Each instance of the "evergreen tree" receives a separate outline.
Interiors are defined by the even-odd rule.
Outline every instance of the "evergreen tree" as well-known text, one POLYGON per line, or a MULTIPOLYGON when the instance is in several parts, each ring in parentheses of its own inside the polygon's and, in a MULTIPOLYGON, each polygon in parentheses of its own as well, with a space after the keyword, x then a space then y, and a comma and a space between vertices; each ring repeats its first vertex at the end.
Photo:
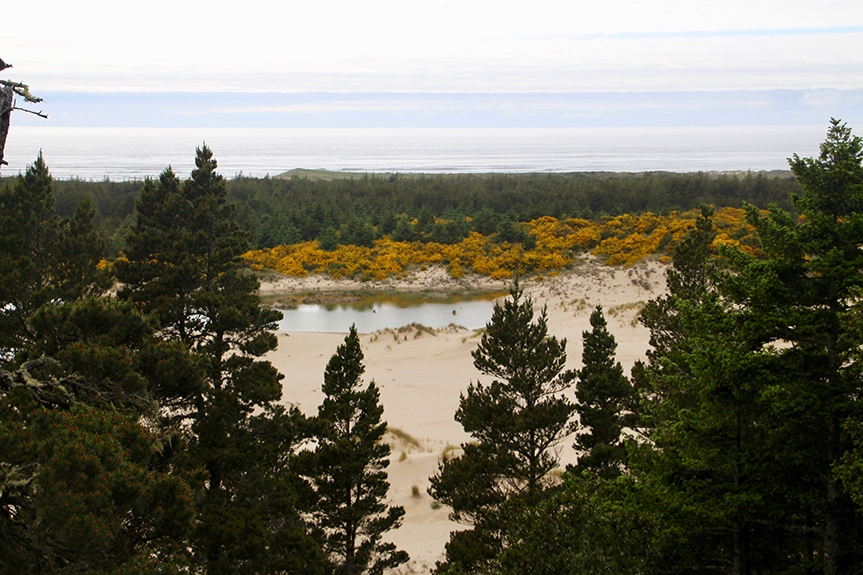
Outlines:
POLYGON ((740 270, 729 287, 729 297, 736 305, 746 305, 753 317, 762 318, 759 336, 768 342, 781 341, 778 366, 786 374, 773 397, 778 436, 783 438, 780 451, 786 474, 797 487, 801 514, 785 528, 791 532, 802 523, 815 524, 821 536, 810 556, 829 575, 857 570, 863 565, 863 547, 855 534, 861 527, 861 516, 854 513, 848 494, 844 493, 833 471, 850 447, 842 428, 844 420, 861 418, 861 371, 854 359, 861 342, 841 326, 863 283, 863 254, 858 247, 863 243, 863 140, 844 124, 833 119, 818 158, 802 159, 795 155, 789 163, 804 193, 791 197, 802 218, 793 220, 773 206, 765 218, 752 206, 746 207, 749 220, 757 229, 767 258, 763 262, 740 256, 735 263, 740 270), (807 454, 806 466, 800 466, 800 454, 807 454))
POLYGON ((324 549, 329 553, 337 573, 352 575, 364 573, 381 574, 384 569, 396 567, 408 560, 407 553, 397 550, 393 544, 381 542, 381 537, 385 532, 398 527, 405 512, 402 507, 388 507, 385 501, 389 487, 385 470, 389 463, 390 446, 381 442, 387 426, 381 419, 383 412, 377 388, 373 381, 363 390, 361 377, 364 372, 363 357, 356 328, 352 326, 349 333, 327 364, 322 389, 326 397, 319 409, 316 423, 318 444, 314 454, 306 454, 306 463, 317 497, 313 513, 324 549))
POLYGON ((455 417, 475 441, 463 445, 464 455, 443 462, 431 480, 430 495, 452 508, 452 519, 472 525, 474 529, 452 533, 447 548, 447 561, 437 567, 443 572, 449 569, 477 572, 494 559, 501 547, 501 505, 512 499, 522 499, 529 504, 535 504, 549 484, 548 473, 559 464, 555 448, 568 433, 570 418, 575 409, 571 402, 560 395, 571 385, 576 373, 564 369, 566 341, 548 335, 545 310, 534 323, 533 301, 529 298, 522 300, 523 292, 515 285, 508 300, 496 306, 478 347, 473 353, 474 364, 480 372, 497 378, 489 385, 471 383, 461 398, 455 417))
POLYGON ((186 564, 185 558, 194 519, 193 502, 201 479, 194 468, 183 465, 185 445, 180 435, 159 425, 157 399, 168 404, 186 389, 200 386, 200 371, 181 346, 154 338, 152 323, 126 303, 107 298, 89 298, 75 302, 45 304, 27 319, 35 338, 16 358, 24 362, 13 371, 0 370, 0 542, 5 555, 0 572, 47 573, 114 572, 125 568, 167 573, 186 564))
POLYGON ((50 302, 71 302, 88 295, 100 294, 110 285, 108 273, 97 269, 104 250, 104 243, 93 228, 93 212, 87 199, 83 200, 72 215, 61 219, 54 211, 54 183, 41 153, 23 176, 17 178, 13 186, 0 190, 0 362, 13 360, 15 354, 31 345, 38 336, 27 322, 36 310, 50 302))
POLYGON ((729 275, 714 252, 713 210, 703 207, 695 228, 675 249, 673 267, 667 271, 669 294, 648 303, 642 314, 642 322, 650 328, 652 349, 648 352, 649 364, 633 368, 633 379, 640 392, 639 430, 651 441, 642 442, 630 457, 630 472, 636 477, 642 497, 637 499, 637 508, 654 516, 658 530, 655 552, 658 567, 673 565, 673 572, 688 573, 709 570, 737 573, 771 569, 776 565, 769 549, 777 542, 777 533, 771 524, 778 519, 772 510, 786 510, 780 499, 788 494, 769 487, 776 479, 767 463, 770 451, 764 391, 776 383, 777 374, 772 371, 772 351, 752 330, 758 324, 748 318, 741 306, 734 306, 721 294, 729 275))
POLYGON ((31 313, 53 298, 53 286, 50 279, 53 260, 52 254, 57 244, 59 220, 54 211, 53 182, 41 153, 36 160, 14 184, 11 188, 7 185, 0 193, 0 361, 10 361, 16 352, 24 347, 32 335, 27 319, 31 313))
POLYGON ((703 256, 710 253, 709 236, 695 232, 680 264, 704 262, 695 282, 669 280, 670 295, 646 311, 654 345, 649 366, 641 372, 643 420, 651 441, 642 444, 630 463, 649 496, 643 498, 662 526, 659 542, 663 561, 684 573, 710 569, 731 573, 854 572, 863 564, 863 552, 858 537, 862 518, 853 505, 854 481, 846 494, 837 478, 853 469, 855 421, 860 419, 859 335, 843 327, 863 282, 863 256, 858 248, 863 242, 863 142, 844 125, 833 120, 819 158, 790 162, 804 193, 792 199, 803 218, 795 218, 773 206, 766 215, 747 205, 748 220, 757 230, 764 256, 759 259, 733 249, 720 249, 730 266, 724 270, 703 256))
POLYGON ((84 197, 71 215, 61 220, 59 228, 59 240, 54 252, 54 282, 59 300, 70 302, 89 296, 101 295, 110 288, 113 280, 106 268, 101 268, 102 258, 105 252, 105 242, 94 226, 95 211, 89 198, 84 197))
POLYGON ((44 408, 39 401, 66 402, 63 391, 79 382, 73 377, 54 378, 46 362, 28 362, 13 372, 0 371, 0 547, 3 551, 0 573, 9 574, 141 572, 154 573, 175 573, 184 566, 188 533, 194 519, 192 477, 176 470, 176 446, 171 437, 154 431, 137 414, 93 407, 74 401, 65 408, 44 408))
POLYGON ((631 388, 620 363, 614 361, 617 344, 614 337, 608 330, 602 308, 598 305, 590 316, 591 331, 583 331, 583 342, 582 369, 577 372, 576 395, 578 402, 576 406, 580 427, 590 429, 576 436, 575 448, 584 454, 579 457, 575 468, 576 472, 587 470, 601 478, 610 479, 618 476, 625 461, 626 450, 621 437, 622 430, 625 425, 623 411, 630 402, 631 388))
MULTIPOLYGON (((117 273, 124 286, 119 295, 156 316, 161 335, 184 344, 203 365, 204 385, 186 395, 183 414, 191 419, 190 450, 193 462, 206 468, 205 496, 200 506, 199 523, 194 536, 195 560, 211 574, 246 570, 264 572, 289 563, 292 555, 316 556, 295 508, 296 482, 286 463, 302 436, 302 413, 279 406, 282 375, 267 361, 258 358, 278 345, 273 331, 281 313, 260 306, 257 278, 241 269, 240 256, 247 247, 247 236, 232 220, 232 206, 226 201, 226 186, 208 146, 196 150, 195 167, 189 181, 181 182, 168 167, 157 181, 146 181, 137 205, 137 219, 127 238, 126 259, 118 262, 117 273), (290 540, 292 546, 276 544, 290 540)), ((322 568, 321 556, 306 567, 310 571, 322 568)))
POLYGON ((53 182, 41 155, 24 176, 0 193, 0 285, 3 358, 0 376, 0 545, 4 553, 2 572, 43 573, 115 572, 136 569, 165 573, 182 566, 194 513, 192 503, 194 470, 181 471, 178 467, 184 444, 178 435, 162 429, 157 417, 159 398, 167 401, 200 386, 200 372, 183 347, 156 339, 150 320, 124 302, 94 295, 103 292, 107 275, 97 267, 104 245, 92 227, 93 213, 85 199, 69 217, 61 219, 54 212, 53 182))
POLYGON ((615 575, 625 574, 640 575, 650 572, 652 553, 652 539, 656 536, 654 519, 643 511, 628 505, 626 499, 629 494, 638 495, 631 483, 621 480, 607 481, 564 474, 562 486, 549 492, 548 497, 534 505, 527 505, 520 501, 510 501, 503 509, 505 519, 504 548, 488 572, 504 575, 615 575))

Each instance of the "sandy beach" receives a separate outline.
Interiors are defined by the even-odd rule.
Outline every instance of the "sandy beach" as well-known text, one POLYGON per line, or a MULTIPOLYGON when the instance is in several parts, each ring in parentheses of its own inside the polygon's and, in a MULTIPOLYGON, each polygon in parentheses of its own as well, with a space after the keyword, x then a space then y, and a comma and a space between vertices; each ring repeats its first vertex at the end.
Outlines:
MULTIPOLYGON (((427 493, 428 477, 434 473, 444 452, 469 439, 453 416, 458 406, 460 393, 473 381, 491 382, 474 368, 471 355, 480 338, 474 330, 447 328, 433 333, 412 331, 385 331, 361 335, 366 369, 366 381, 373 379, 380 388, 385 420, 399 436, 387 434, 392 447, 389 475, 391 502, 406 509, 403 525, 385 537, 410 554, 411 562, 399 569, 398 573, 427 573, 441 557, 450 532, 462 527, 448 520, 448 508, 436 506, 427 493)), ((546 307, 550 334, 567 340, 567 368, 578 369, 581 365, 582 333, 589 328, 589 315, 597 304, 602 304, 609 327, 618 342, 617 359, 622 363, 627 374, 636 360, 644 358, 648 345, 648 331, 635 320, 641 304, 665 292, 665 266, 657 262, 641 262, 630 268, 607 267, 587 258, 572 268, 547 277, 524 277, 520 283, 533 300, 536 312, 546 307)), ((321 386, 325 366, 346 334, 340 333, 285 332, 279 332, 279 348, 267 356, 284 375, 283 402, 297 405, 306 415, 314 415, 323 397, 321 386)), ((474 276, 452 279, 441 268, 413 272, 408 278, 378 282, 337 281, 320 276, 271 278, 262 285, 261 294, 328 292, 345 290, 430 291, 509 290, 509 282, 474 276)), ((569 438, 560 447, 562 463, 572 462, 576 458, 569 438)), ((574 400, 574 387, 569 393, 574 400)))

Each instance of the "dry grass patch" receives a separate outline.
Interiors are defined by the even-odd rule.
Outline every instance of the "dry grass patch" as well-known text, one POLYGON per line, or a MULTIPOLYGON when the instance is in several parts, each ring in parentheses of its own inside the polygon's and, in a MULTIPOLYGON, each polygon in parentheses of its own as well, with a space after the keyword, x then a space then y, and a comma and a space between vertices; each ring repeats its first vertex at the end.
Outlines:
POLYGON ((421 451, 423 448, 422 444, 419 440, 403 430, 399 428, 392 427, 388 427, 387 432, 392 435, 395 439, 408 448, 414 448, 421 451))

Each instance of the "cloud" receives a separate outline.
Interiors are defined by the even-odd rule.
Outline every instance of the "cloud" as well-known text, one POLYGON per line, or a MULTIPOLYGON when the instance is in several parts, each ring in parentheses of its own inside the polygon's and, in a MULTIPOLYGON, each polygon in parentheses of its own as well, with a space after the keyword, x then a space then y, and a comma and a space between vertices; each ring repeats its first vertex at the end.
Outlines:
MULTIPOLYGON (((835 27, 821 28, 797 28, 702 30, 673 31, 628 32, 583 34, 567 35, 562 37, 575 41, 585 41, 606 38, 614 40, 620 40, 670 38, 700 38, 723 37, 769 37, 780 36, 829 35, 851 34, 863 32, 863 26, 853 26, 835 27)), ((554 35, 534 38, 548 40, 559 37, 554 35)))
POLYGON ((17 23, 4 29, 4 59, 14 63, 16 77, 37 89, 53 91, 158 92, 194 91, 297 92, 322 91, 361 92, 525 92, 863 88, 863 12, 858 1, 838 0, 827 4, 788 0, 727 0, 722 3, 703 0, 623 0, 590 4, 550 0, 537 0, 529 6, 511 0, 412 3, 389 0, 272 3, 256 0, 242 3, 211 0, 202 11, 196 3, 154 0, 144 3, 46 0, 43 18, 33 18, 25 2, 4 8, 4 21, 17 23))
MULTIPOLYGON (((779 123, 824 124, 829 116, 860 117, 863 71, 863 8, 858 0, 832 0, 826 4, 802 0, 615 0, 587 3, 564 0, 536 0, 529 5, 516 0, 430 0, 424 3, 395 0, 284 2, 210 0, 202 10, 198 3, 167 0, 127 3, 110 0, 44 0, 35 19, 30 5, 18 2, 4 8, 4 42, 0 56, 16 65, 9 78, 28 83, 36 94, 45 97, 51 125, 158 126, 486 126, 677 125, 779 123)), ((38 123, 38 118, 16 118, 16 122, 38 123)))

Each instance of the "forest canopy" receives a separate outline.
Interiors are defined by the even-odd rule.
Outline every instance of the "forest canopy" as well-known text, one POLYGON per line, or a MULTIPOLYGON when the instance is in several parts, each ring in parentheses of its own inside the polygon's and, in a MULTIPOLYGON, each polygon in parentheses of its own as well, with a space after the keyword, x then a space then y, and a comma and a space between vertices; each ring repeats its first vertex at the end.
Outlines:
MULTIPOLYGON (((472 231, 487 236, 495 234, 508 241, 519 240, 517 226, 548 215, 560 220, 573 218, 595 220, 601 217, 650 212, 660 215, 695 210, 702 204, 740 209, 745 201, 765 209, 772 203, 788 211, 795 209, 789 198, 801 188, 788 172, 716 174, 655 172, 632 174, 594 173, 549 174, 367 175, 352 179, 328 180, 235 177, 226 181, 227 200, 236 206, 232 217, 249 235, 248 249, 262 249, 317 240, 324 246, 349 245, 371 246, 374 240, 389 235, 396 240, 422 240, 445 244, 459 243, 472 231)), ((118 255, 124 246, 123 237, 134 219, 135 201, 142 189, 143 181, 90 181, 74 179, 54 181, 56 211, 62 216, 68 215, 82 199, 89 196, 95 211, 94 225, 106 239, 110 255, 118 255)))

